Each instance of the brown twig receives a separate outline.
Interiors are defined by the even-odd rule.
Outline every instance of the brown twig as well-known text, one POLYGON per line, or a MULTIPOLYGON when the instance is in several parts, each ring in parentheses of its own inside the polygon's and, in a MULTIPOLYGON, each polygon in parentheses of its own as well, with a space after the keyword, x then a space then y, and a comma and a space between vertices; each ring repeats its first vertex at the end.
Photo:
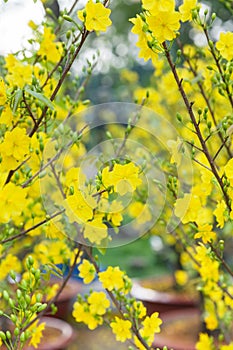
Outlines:
POLYGON ((202 135, 200 128, 196 120, 193 110, 193 102, 190 102, 187 96, 183 87, 182 82, 179 77, 177 72, 176 67, 172 60, 170 53, 167 47, 166 43, 165 41, 162 45, 164 49, 164 52, 174 77, 185 105, 195 129, 200 142, 204 153, 207 159, 210 166, 211 170, 217 181, 222 191, 227 206, 229 210, 231 210, 231 206, 229 197, 224 187, 224 185, 220 176, 218 172, 214 161, 210 154, 202 135))
MULTIPOLYGON (((218 125, 216 120, 215 115, 208 97, 207 96, 202 84, 199 80, 197 83, 199 90, 201 93, 205 101, 209 111, 212 119, 216 128, 218 128, 218 125)), ((183 47, 179 39, 177 39, 177 42, 184 56, 186 61, 188 64, 189 68, 192 73, 194 77, 197 77, 198 75, 196 71, 192 65, 189 58, 184 54, 183 47)), ((225 143, 222 135, 220 131, 218 129, 218 135, 222 143, 225 147, 229 156, 232 158, 232 154, 230 149, 226 143, 225 143)))
POLYGON ((56 213, 55 213, 48 218, 45 219, 29 228, 16 235, 10 237, 6 239, 1 241, 0 244, 3 244, 12 241, 21 237, 39 227, 48 222, 54 218, 61 214, 66 210, 64 209, 60 211, 56 213))

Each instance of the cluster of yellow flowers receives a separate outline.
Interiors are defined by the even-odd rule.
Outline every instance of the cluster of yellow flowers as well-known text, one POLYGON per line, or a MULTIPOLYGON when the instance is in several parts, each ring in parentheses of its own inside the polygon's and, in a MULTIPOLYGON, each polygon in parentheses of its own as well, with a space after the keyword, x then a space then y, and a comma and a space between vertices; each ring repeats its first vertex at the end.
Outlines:
MULTIPOLYGON (((231 327, 232 313, 232 292, 231 279, 232 273, 231 260, 224 250, 224 240, 232 240, 231 228, 233 215, 232 210, 232 110, 233 106, 232 95, 232 52, 231 45, 233 36, 233 32, 221 32, 218 40, 214 43, 211 39, 210 29, 213 24, 217 14, 211 14, 209 10, 203 10, 200 2, 193 0, 186 0, 177 8, 175 1, 152 1, 142 0, 142 12, 130 20, 133 24, 132 32, 138 36, 139 56, 146 61, 151 59, 155 70, 153 84, 147 89, 135 86, 135 97, 140 103, 148 90, 149 96, 146 104, 177 127, 179 134, 178 140, 169 140, 167 144, 171 153, 171 158, 170 162, 180 168, 184 157, 184 147, 189 146, 192 159, 192 169, 186 168, 186 184, 181 195, 177 195, 173 180, 169 184, 169 188, 173 197, 174 214, 181 221, 169 238, 164 236, 168 211, 166 209, 162 217, 164 224, 153 228, 153 233, 161 236, 165 242, 173 245, 179 251, 182 244, 181 262, 188 273, 194 270, 200 278, 197 286, 204 296, 204 319, 207 328, 211 331, 221 328, 225 322, 226 327, 231 327), (207 45, 199 48, 194 45, 183 45, 180 35, 184 25, 187 20, 194 30, 203 33, 207 45), (171 48, 174 41, 179 49, 173 52, 171 48), (174 113, 178 114, 174 122, 174 113)), ((202 333, 196 347, 198 349, 216 349, 212 337, 202 333)), ((177 270, 177 278, 182 282, 184 276, 187 282, 187 274, 183 276, 177 270)), ((219 344, 219 348, 232 349, 232 342, 228 345, 219 344)), ((176 182, 179 183, 179 175, 176 182)))

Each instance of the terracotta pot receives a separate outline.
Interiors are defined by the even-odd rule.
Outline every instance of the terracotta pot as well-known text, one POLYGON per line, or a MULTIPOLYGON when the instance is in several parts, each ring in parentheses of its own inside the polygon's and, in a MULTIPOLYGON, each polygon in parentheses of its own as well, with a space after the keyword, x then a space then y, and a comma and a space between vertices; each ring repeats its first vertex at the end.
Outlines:
MULTIPOLYGON (((43 331, 43 336, 40 343, 37 348, 37 350, 65 350, 72 341, 75 335, 74 331, 71 325, 64 321, 53 317, 42 317, 40 321, 46 323, 45 329, 43 331)), ((33 346, 25 345, 23 350, 35 350, 33 346)), ((8 350, 4 345, 0 348, 3 350, 8 350)))
POLYGON ((165 313, 161 316, 163 323, 161 327, 161 333, 156 334, 154 342, 152 347, 157 347, 162 348, 166 345, 168 349, 179 350, 195 350, 195 345, 198 339, 198 335, 200 331, 201 325, 201 318, 200 313, 197 308, 188 309, 172 311, 165 313))
MULTIPOLYGON (((199 338, 199 333, 202 332, 202 327, 201 314, 199 310, 195 308, 189 308, 191 309, 176 310, 165 313, 161 316, 163 323, 161 326, 161 333, 155 335, 153 346, 155 348, 163 348, 163 346, 167 346, 168 349, 179 350, 195 350, 195 345, 199 338)), ((213 334, 215 343, 218 349, 218 335, 219 333, 217 329, 213 334)), ((231 331, 230 337, 232 340, 233 332, 233 326, 231 331)))
POLYGON ((174 290, 174 281, 172 276, 166 275, 166 276, 146 278, 144 279, 134 281, 132 291, 132 296, 139 300, 143 302, 147 309, 147 312, 149 315, 155 312, 163 313, 169 311, 183 309, 193 307, 198 307, 199 303, 199 299, 198 294, 195 290, 174 290))

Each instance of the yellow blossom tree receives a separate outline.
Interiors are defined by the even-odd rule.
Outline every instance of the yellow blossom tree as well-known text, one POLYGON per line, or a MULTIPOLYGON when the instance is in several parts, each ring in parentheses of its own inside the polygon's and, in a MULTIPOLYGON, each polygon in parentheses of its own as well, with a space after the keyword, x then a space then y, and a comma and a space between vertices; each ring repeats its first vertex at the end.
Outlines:
MULTIPOLYGON (((152 62, 154 69, 151 86, 134 88, 133 95, 138 103, 132 107, 120 103, 111 108, 88 108, 93 96, 84 99, 85 88, 101 55, 94 55, 93 60, 83 63, 79 56, 89 36, 102 35, 111 25, 111 5, 108 0, 100 1, 88 0, 83 8, 76 9, 77 1, 61 12, 55 20, 45 17, 42 24, 29 23, 32 30, 31 47, 5 56, 1 62, 0 93, 0 258, 0 317, 10 323, 9 330, 0 329, 0 344, 11 350, 23 349, 29 345, 38 348, 46 325, 39 322, 43 315, 54 310, 54 304, 75 271, 87 286, 96 278, 103 290, 91 290, 85 295, 79 294, 73 306, 72 316, 76 322, 85 324, 91 331, 107 322, 117 341, 126 343, 133 349, 152 349, 156 344, 156 334, 160 332, 162 321, 157 311, 149 316, 143 304, 131 297, 132 281, 119 266, 107 266, 102 272, 98 258, 93 252, 93 247, 102 253, 111 246, 125 243, 124 231, 128 240, 138 238, 146 232, 160 236, 179 250, 180 266, 175 275, 181 285, 190 282, 202 293, 203 318, 207 332, 201 331, 196 349, 231 350, 233 343, 229 336, 233 321, 232 259, 227 252, 228 244, 232 241, 233 197, 233 158, 232 137, 233 79, 232 32, 221 32, 217 40, 211 38, 211 29, 215 24, 216 14, 203 9, 200 1, 184 0, 178 7, 174 0, 142 0, 141 12, 130 19, 133 34, 138 36, 139 57, 152 62), (188 25, 205 36, 205 47, 185 45, 180 34, 188 25), (71 79, 74 62, 84 66, 82 79, 71 79), (105 139, 100 141, 96 148, 92 146, 99 128, 104 130, 105 139), (62 284, 54 283, 53 274, 62 277, 62 284), (220 332, 218 342, 214 341, 211 331, 220 332)), ((137 83, 137 73, 123 71, 122 77, 131 84, 137 83)), ((226 7, 231 11, 228 1, 224 0, 226 7)))

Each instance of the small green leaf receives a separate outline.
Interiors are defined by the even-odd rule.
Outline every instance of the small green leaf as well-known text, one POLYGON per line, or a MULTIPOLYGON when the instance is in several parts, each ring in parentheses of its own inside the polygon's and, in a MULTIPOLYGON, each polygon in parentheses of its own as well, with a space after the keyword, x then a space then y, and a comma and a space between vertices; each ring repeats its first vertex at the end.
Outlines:
POLYGON ((2 113, 5 108, 4 106, 0 106, 0 117, 2 113))
POLYGON ((104 248, 98 247, 97 250, 103 255, 105 255, 107 248, 103 247, 104 248))
POLYGON ((37 91, 34 91, 27 87, 25 87, 25 91, 32 96, 43 103, 47 106, 52 109, 54 109, 54 107, 51 101, 45 96, 41 93, 35 92, 37 91))
POLYGON ((12 106, 13 113, 15 113, 21 100, 22 100, 23 93, 21 89, 19 89, 15 92, 13 100, 13 108, 12 106))

